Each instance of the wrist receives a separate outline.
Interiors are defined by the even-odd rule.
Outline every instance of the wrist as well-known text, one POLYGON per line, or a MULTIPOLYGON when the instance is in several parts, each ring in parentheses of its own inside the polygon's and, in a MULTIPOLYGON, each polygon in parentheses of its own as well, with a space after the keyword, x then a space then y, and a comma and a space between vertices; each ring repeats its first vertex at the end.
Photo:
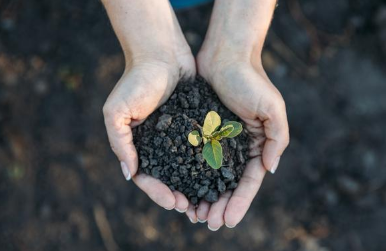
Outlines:
POLYGON ((203 45, 198 57, 199 69, 200 73, 206 70, 199 66, 201 61, 201 67, 205 61, 222 64, 223 65, 232 62, 248 63, 257 68, 261 67, 261 53, 267 32, 269 28, 273 13, 276 4, 276 0, 246 0, 244 1, 216 1, 213 11, 208 31, 203 45))
POLYGON ((264 72, 261 57, 261 49, 256 49, 252 48, 248 50, 238 50, 234 48, 222 48, 206 47, 199 52, 197 56, 197 69, 199 74, 203 77, 209 82, 213 82, 213 78, 218 72, 221 75, 224 69, 251 67, 260 72, 264 72))

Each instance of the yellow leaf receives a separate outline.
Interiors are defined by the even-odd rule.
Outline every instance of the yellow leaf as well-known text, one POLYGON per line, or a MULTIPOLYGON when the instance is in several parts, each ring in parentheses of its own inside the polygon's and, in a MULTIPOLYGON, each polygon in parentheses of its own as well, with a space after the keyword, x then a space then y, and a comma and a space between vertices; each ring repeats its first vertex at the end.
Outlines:
POLYGON ((219 115, 214 111, 210 111, 206 116, 203 127, 203 134, 208 136, 212 134, 221 124, 221 119, 219 115))
POLYGON ((200 136, 199 132, 195 130, 195 131, 190 132, 188 136, 188 141, 194 146, 198 146, 201 142, 202 138, 200 136))

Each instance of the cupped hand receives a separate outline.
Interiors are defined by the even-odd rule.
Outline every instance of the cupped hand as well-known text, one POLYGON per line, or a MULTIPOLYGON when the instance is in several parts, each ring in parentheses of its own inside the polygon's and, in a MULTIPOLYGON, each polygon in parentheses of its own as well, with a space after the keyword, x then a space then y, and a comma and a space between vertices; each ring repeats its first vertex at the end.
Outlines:
POLYGON ((209 229, 216 230, 224 224, 229 227, 234 227, 242 220, 258 191, 267 170, 274 174, 279 163, 280 157, 289 143, 289 133, 285 105, 282 96, 269 79, 259 61, 232 59, 225 56, 218 60, 201 53, 198 58, 198 71, 210 84, 219 97, 222 103, 243 120, 249 136, 249 160, 237 188, 232 192, 228 192, 219 197, 219 201, 212 204, 202 201, 196 211, 199 221, 203 222, 207 220, 209 229))
POLYGON ((172 61, 168 62, 164 62, 156 60, 144 60, 137 64, 129 66, 109 96, 103 108, 108 137, 113 151, 119 159, 124 176, 128 180, 132 179, 138 187, 144 191, 155 203, 167 209, 175 209, 183 212, 187 210, 188 205, 188 201, 185 196, 178 192, 173 192, 164 184, 159 180, 144 174, 138 174, 138 156, 133 141, 132 128, 140 124, 157 108, 167 100, 172 93, 178 81, 182 77, 194 77, 195 73, 195 66, 193 57, 190 55, 185 55, 181 63, 172 61))

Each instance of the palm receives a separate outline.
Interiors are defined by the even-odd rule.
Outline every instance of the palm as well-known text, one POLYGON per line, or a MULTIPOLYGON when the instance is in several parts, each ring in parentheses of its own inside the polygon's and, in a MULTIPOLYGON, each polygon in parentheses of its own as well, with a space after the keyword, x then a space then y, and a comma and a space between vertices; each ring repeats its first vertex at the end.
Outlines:
POLYGON ((130 174, 137 186, 143 190, 152 199, 158 204, 165 208, 171 209, 175 207, 185 210, 188 206, 188 202, 185 196, 178 192, 172 192, 167 186, 157 179, 145 174, 137 174, 138 168, 138 157, 137 152, 133 143, 132 128, 142 123, 150 114, 167 100, 173 91, 179 79, 178 68, 167 68, 161 65, 153 64, 147 64, 134 67, 126 71, 110 95, 104 108, 105 114, 105 121, 110 143, 113 150, 120 160, 127 164, 130 170, 130 174))

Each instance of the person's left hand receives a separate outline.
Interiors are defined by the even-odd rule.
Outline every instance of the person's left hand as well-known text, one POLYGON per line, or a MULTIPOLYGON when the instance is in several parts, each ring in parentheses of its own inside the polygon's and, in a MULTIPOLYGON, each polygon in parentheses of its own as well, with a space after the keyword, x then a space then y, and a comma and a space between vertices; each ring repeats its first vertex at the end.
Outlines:
MULTIPOLYGON (((236 60, 227 56, 231 54, 227 52, 222 55, 218 53, 214 56, 203 53, 199 54, 197 62, 199 74, 207 80, 219 97, 223 104, 243 120, 250 138, 249 147, 249 160, 237 187, 233 192, 229 191, 220 196, 219 201, 212 204, 205 201, 201 201, 196 211, 197 218, 201 222, 208 221, 208 228, 213 231, 217 230, 224 224, 231 228, 237 225, 245 215, 258 191, 267 170, 274 174, 279 163, 280 157, 289 143, 289 133, 284 100, 279 92, 268 78, 259 60, 236 60), (259 62, 254 64, 250 62, 259 62)), ((191 209, 187 214, 192 217, 191 209)))

